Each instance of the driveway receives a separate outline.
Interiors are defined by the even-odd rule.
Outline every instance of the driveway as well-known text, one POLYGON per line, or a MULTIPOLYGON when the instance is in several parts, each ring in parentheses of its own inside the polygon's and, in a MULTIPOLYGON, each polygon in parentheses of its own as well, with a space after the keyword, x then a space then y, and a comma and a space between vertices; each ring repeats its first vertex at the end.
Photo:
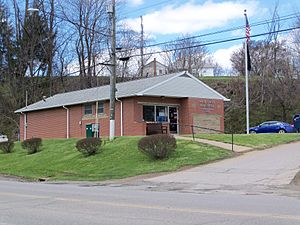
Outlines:
POLYGON ((152 185, 152 188, 162 189, 177 189, 193 191, 238 191, 250 193, 264 192, 265 193, 272 192, 276 189, 281 188, 285 188, 291 181, 300 169, 300 142, 287 144, 264 150, 252 151, 240 156, 206 165, 200 166, 190 169, 144 180, 148 185, 152 185))

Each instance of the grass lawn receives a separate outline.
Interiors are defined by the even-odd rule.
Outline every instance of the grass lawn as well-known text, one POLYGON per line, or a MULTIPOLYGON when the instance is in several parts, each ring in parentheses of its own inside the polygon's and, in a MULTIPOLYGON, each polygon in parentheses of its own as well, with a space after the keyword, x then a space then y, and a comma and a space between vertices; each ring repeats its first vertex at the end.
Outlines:
MULTIPOLYGON (((290 134, 249 134, 251 135, 243 134, 234 134, 234 141, 233 139, 234 144, 251 147, 256 148, 264 148, 295 141, 300 140, 300 134, 296 133, 292 133, 290 134)), ((231 134, 198 134, 194 137, 200 138, 218 141, 227 143, 231 143, 231 134)))
POLYGON ((84 157, 75 147, 76 139, 63 140, 63 139, 44 140, 42 150, 36 154, 28 155, 26 151, 22 149, 19 143, 16 143, 13 153, 9 154, 0 153, 0 174, 18 176, 31 179, 36 179, 40 177, 48 177, 52 180, 85 180, 96 181, 121 178, 151 173, 169 171, 174 171, 184 166, 202 164, 211 161, 231 156, 231 152, 207 145, 180 140, 176 141, 178 146, 176 152, 168 159, 164 160, 154 161, 138 151, 137 144, 139 137, 124 137, 115 139, 113 142, 108 142, 103 146, 103 150, 94 156, 84 157))

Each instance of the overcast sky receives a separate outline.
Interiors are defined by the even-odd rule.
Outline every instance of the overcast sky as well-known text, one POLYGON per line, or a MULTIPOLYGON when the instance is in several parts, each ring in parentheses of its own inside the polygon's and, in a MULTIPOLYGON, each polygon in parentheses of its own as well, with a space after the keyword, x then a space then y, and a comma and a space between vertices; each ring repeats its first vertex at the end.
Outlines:
MULTIPOLYGON (((246 8, 250 25, 261 21, 265 21, 271 18, 276 2, 278 2, 278 11, 280 18, 285 16, 300 12, 300 0, 250 0, 246 1, 240 0, 235 1, 213 0, 208 1, 198 0, 185 1, 181 0, 168 1, 164 0, 127 0, 125 5, 117 11, 118 16, 124 21, 133 29, 140 32, 140 16, 143 16, 144 28, 145 33, 152 38, 154 43, 173 40, 185 34, 194 35, 200 35, 245 25, 245 22, 243 13, 246 8)), ((209 51, 214 55, 216 61, 224 67, 230 67, 230 57, 231 53, 242 45, 242 40, 232 42, 213 45, 208 47, 209 51)), ((202 37, 200 40, 204 43, 211 41, 227 39, 244 35, 244 27, 233 31, 202 37)), ((251 26, 251 34, 259 34, 268 30, 267 25, 251 26)), ((285 28, 293 26, 296 19, 291 19, 282 21, 282 27, 285 28)))

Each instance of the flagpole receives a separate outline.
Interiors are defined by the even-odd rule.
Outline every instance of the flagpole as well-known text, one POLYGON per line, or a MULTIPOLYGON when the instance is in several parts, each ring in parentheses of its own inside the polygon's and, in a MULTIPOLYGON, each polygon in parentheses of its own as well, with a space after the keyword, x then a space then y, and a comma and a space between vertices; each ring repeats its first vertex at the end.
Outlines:
MULTIPOLYGON (((248 39, 246 36, 245 45, 245 73, 246 91, 245 89, 246 93, 246 131, 248 135, 249 133, 249 96, 248 79, 248 55, 247 47, 248 43, 248 39)), ((244 13, 246 21, 246 27, 249 26, 247 17, 246 10, 244 10, 244 13)))
POLYGON ((245 41, 245 78, 246 86, 245 84, 246 88, 246 126, 247 134, 249 134, 249 96, 248 79, 248 68, 247 51, 247 41, 245 41))

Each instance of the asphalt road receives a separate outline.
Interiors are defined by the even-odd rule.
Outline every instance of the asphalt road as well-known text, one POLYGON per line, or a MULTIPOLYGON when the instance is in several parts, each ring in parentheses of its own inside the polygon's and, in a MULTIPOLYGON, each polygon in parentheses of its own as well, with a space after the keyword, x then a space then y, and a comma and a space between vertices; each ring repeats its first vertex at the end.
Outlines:
POLYGON ((241 224, 246 225, 270 225, 300 225, 300 198, 274 195, 242 195, 234 193, 208 193, 202 194, 186 193, 171 191, 165 192, 144 190, 139 186, 125 186, 121 187, 105 186, 88 186, 27 183, 21 183, 9 181, 0 181, 0 225, 7 225, 36 225, 40 224, 47 225, 78 225, 98 224, 133 225, 146 225, 150 224, 159 225, 189 224, 198 225, 202 224, 231 225, 241 224))
POLYGON ((48 225, 86 225, 90 224, 117 225, 177 225, 200 225, 204 224, 221 225, 300 225, 300 192, 288 190, 286 186, 295 170, 300 165, 299 154, 299 142, 283 147, 279 147, 269 150, 254 152, 235 158, 177 173, 153 178, 126 183, 121 181, 109 184, 94 184, 90 183, 68 184, 58 184, 32 183, 0 180, 0 225, 35 225, 39 224, 48 225))

